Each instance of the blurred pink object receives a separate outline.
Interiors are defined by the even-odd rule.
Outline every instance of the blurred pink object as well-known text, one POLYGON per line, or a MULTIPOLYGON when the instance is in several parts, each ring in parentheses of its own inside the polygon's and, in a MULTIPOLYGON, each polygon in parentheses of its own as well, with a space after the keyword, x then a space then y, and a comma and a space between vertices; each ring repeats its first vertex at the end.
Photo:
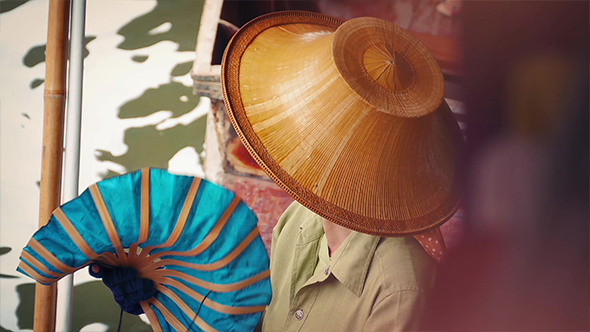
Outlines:
POLYGON ((447 16, 454 16, 458 14, 461 10, 462 0, 444 0, 444 1, 436 6, 436 10, 440 13, 447 16))
POLYGON ((233 191, 241 197, 246 205, 251 208, 258 218, 258 226, 260 234, 269 255, 272 237, 272 231, 282 213, 294 201, 291 197, 273 182, 253 177, 234 176, 227 174, 223 178, 222 185, 228 189, 233 191))

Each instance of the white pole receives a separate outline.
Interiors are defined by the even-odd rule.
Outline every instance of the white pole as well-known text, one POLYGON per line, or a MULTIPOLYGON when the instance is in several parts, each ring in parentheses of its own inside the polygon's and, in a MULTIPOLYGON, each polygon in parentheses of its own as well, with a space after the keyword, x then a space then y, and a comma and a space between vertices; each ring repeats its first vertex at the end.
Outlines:
MULTIPOLYGON (((63 194, 62 202, 66 202, 78 196, 80 153, 81 119, 84 48, 85 22, 86 0, 72 0, 71 19, 69 69, 69 80, 67 104, 66 136, 65 149, 63 194)), ((72 328, 73 279, 73 275, 71 273, 58 282, 58 290, 56 312, 56 332, 69 332, 72 328)))

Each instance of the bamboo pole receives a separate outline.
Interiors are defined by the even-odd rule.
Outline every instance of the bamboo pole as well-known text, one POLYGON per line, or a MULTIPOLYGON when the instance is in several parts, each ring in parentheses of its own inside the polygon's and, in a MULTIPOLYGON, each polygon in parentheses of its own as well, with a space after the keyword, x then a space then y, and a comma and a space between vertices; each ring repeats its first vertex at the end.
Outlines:
MULTIPOLYGON (((40 227, 47 223, 54 209, 60 206, 63 144, 65 96, 69 18, 69 0, 49 0, 48 33, 46 51, 46 69, 44 97, 44 118, 42 164, 40 187, 40 199, 39 222, 40 227)), ((55 330, 56 285, 46 286, 37 283, 35 293, 34 332, 50 332, 55 330)))

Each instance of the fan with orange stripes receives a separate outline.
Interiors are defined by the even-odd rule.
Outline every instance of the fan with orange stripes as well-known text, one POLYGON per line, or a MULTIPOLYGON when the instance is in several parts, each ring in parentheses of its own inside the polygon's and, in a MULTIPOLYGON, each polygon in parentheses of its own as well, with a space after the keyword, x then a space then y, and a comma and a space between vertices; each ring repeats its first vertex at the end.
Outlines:
POLYGON ((146 169, 101 181, 91 186, 78 197, 55 210, 47 225, 37 231, 22 252, 18 270, 43 284, 52 284, 64 276, 91 264, 94 276, 99 276, 110 287, 123 310, 135 314, 145 312, 155 331, 233 331, 252 330, 258 322, 261 314, 271 297, 267 253, 259 234, 256 216, 234 193, 200 178, 174 175, 162 169, 146 169))

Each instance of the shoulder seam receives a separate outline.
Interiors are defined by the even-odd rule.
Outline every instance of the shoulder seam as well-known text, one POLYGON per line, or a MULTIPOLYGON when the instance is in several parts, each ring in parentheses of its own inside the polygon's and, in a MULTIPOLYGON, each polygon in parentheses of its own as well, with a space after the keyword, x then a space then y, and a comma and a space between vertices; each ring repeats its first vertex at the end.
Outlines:
POLYGON ((384 290, 387 295, 384 298, 399 292, 406 291, 414 291, 422 293, 428 292, 421 287, 417 286, 402 286, 404 287, 396 286, 392 285, 389 279, 385 277, 387 275, 384 270, 383 265, 384 258, 381 254, 375 251, 375 255, 379 258, 377 263, 379 266, 379 270, 380 274, 379 275, 385 288, 384 290))

